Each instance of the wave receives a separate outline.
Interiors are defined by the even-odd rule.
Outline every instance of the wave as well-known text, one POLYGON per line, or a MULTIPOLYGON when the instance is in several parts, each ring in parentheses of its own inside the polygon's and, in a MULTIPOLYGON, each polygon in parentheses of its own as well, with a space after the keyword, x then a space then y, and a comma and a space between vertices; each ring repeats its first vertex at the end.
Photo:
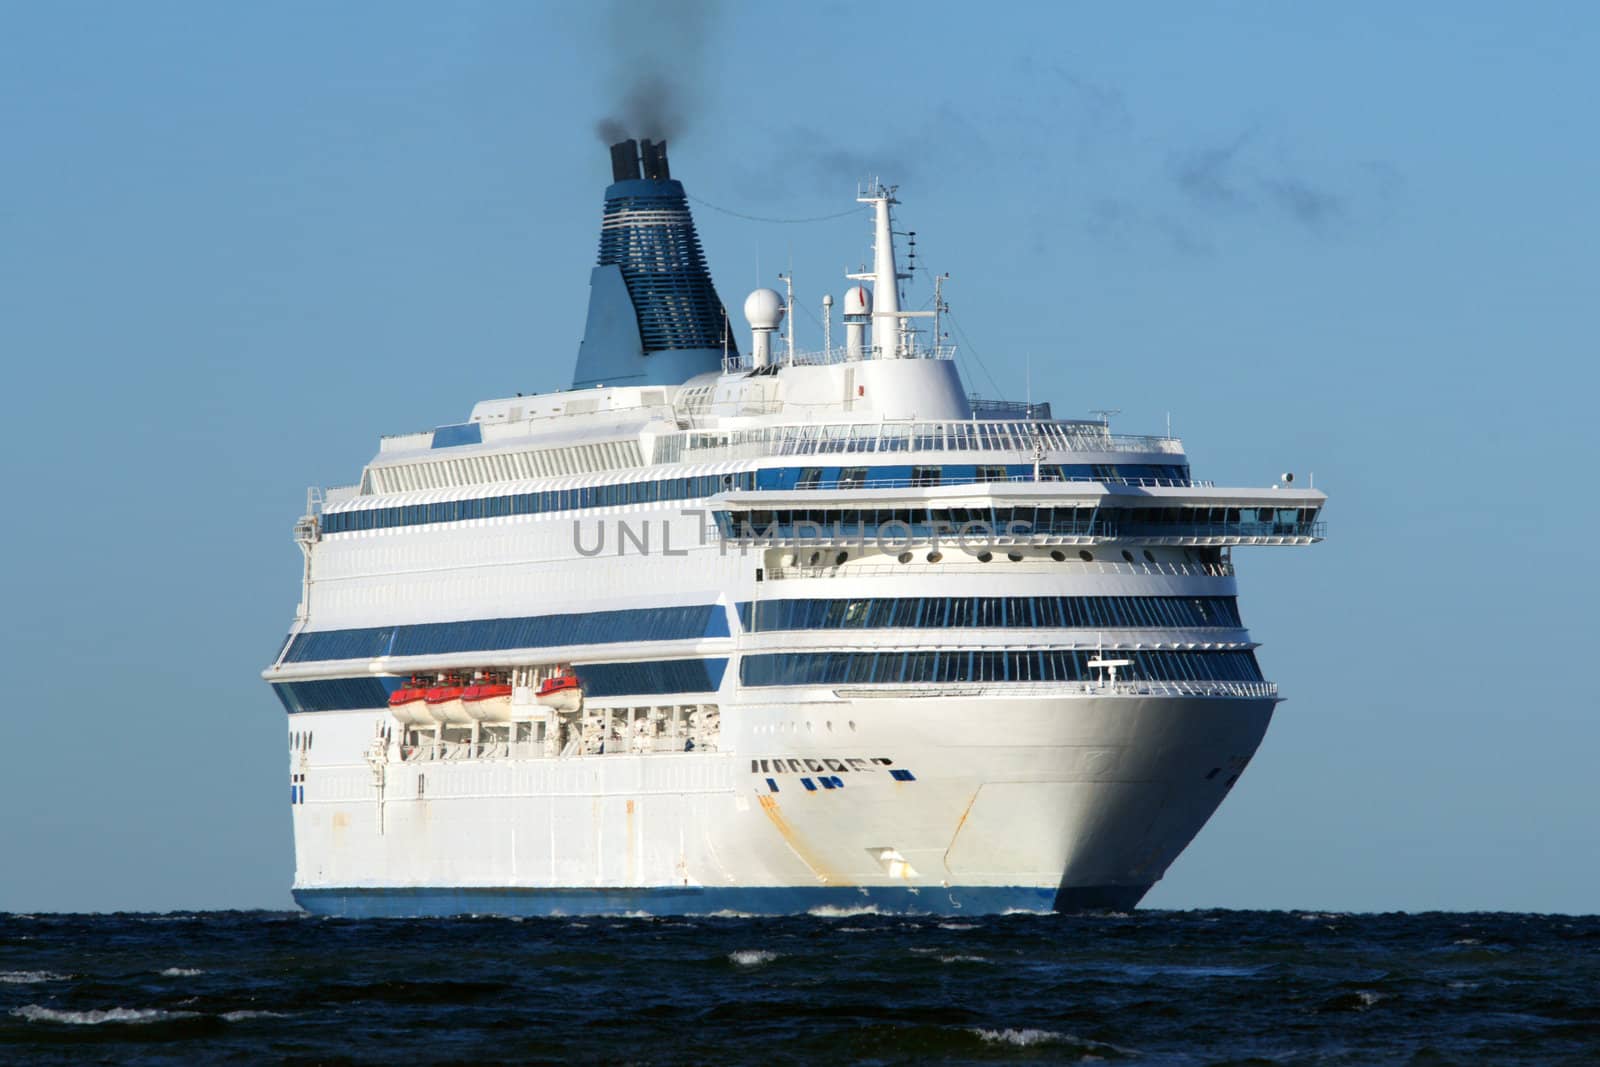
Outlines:
POLYGON ((950 922, 942 922, 938 924, 939 929, 954 930, 971 930, 977 928, 977 924, 970 923, 950 922))
POLYGON ((763 965, 771 962, 778 958, 778 954, 764 950, 747 950, 737 950, 729 954, 728 960, 737 966, 746 967, 753 967, 763 965))
POLYGON ((238 1022, 261 1018, 282 1018, 287 1017, 285 1013, 264 1010, 240 1010, 227 1012, 221 1015, 222 1019, 229 1022, 238 1022))
POLYGON ((1073 1040, 1067 1035, 1058 1032, 1040 1029, 1018 1029, 1008 1028, 1000 1030, 974 1028, 969 1031, 987 1043, 996 1044, 1008 1044, 1020 1047, 1027 1047, 1044 1044, 1061 1043, 1073 1040))
POLYGON ((75 1011, 63 1011, 38 1005, 28 1005, 11 1010, 11 1015, 33 1022, 43 1022, 67 1025, 100 1025, 109 1023, 126 1024, 144 1024, 196 1017, 197 1013, 151 1009, 132 1009, 119 1007, 105 1010, 75 1011))
POLYGON ((72 976, 45 971, 6 971, 0 973, 0 984, 10 984, 25 985, 69 980, 72 976))
POLYGON ((844 918, 868 915, 880 915, 884 913, 875 905, 867 905, 848 907, 844 907, 829 905, 822 905, 808 910, 806 914, 821 918, 844 918))
POLYGON ((161 975, 167 977, 188 977, 197 976, 207 973, 202 969, 194 968, 168 967, 160 972, 161 975))
POLYGON ((995 1029, 969 1028, 968 1032, 973 1034, 987 1044, 1000 1044, 1026 1048, 1044 1045, 1065 1045, 1083 1054, 1082 1059, 1100 1059, 1108 1057, 1137 1057, 1139 1052, 1104 1042, 1091 1040, 1060 1032, 1035 1028, 1015 1028, 995 1029))
POLYGON ((946 964, 957 963, 982 963, 987 964, 991 962, 988 958, 979 955, 961 954, 954 955, 942 955, 938 957, 939 961, 946 964))

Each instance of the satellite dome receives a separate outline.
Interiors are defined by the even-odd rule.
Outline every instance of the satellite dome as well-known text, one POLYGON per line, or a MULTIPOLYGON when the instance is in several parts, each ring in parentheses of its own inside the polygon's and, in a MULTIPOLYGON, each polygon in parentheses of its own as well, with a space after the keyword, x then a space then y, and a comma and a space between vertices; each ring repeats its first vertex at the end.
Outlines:
POLYGON ((752 329, 777 329, 785 313, 784 301, 781 295, 773 289, 759 288, 750 293, 744 304, 744 314, 752 329))
POLYGON ((863 286, 858 285, 849 288, 845 291, 843 313, 848 316, 870 314, 872 305, 871 293, 863 286))

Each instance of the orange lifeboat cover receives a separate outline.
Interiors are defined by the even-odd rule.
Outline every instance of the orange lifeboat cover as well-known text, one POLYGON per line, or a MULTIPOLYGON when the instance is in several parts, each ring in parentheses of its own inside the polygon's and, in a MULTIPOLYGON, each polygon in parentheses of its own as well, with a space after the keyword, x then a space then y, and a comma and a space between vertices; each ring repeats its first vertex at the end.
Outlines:
POLYGON ((548 678, 542 683, 538 691, 538 695, 543 696, 580 687, 578 679, 570 674, 548 678))

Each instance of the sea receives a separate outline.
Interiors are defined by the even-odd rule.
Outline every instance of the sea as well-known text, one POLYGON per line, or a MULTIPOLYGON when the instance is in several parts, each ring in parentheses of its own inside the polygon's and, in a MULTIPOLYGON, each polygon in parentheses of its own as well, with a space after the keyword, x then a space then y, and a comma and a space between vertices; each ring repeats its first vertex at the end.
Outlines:
POLYGON ((265 912, 89 915, 15 914, 0 917, 0 1063, 386 1063, 847 1064, 1095 1062, 1137 1064, 1600 1064, 1600 917, 1480 913, 1385 914, 1142 910, 1129 914, 910 918, 840 910, 792 917, 344 920, 265 912))

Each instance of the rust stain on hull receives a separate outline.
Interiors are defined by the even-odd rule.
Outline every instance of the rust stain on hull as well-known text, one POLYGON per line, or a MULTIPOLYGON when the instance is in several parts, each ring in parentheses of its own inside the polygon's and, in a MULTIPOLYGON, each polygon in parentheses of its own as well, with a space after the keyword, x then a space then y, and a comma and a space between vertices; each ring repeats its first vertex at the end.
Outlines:
POLYGON ((951 873, 948 861, 949 854, 953 847, 982 789, 981 784, 979 789, 974 791, 957 822, 955 829, 942 857, 942 861, 947 873, 951 873))
POLYGON ((841 878, 816 856, 814 852, 795 831, 783 815, 775 797, 770 794, 757 794, 757 799, 761 807, 789 848, 812 872, 823 883, 829 885, 847 885, 848 881, 841 878))

